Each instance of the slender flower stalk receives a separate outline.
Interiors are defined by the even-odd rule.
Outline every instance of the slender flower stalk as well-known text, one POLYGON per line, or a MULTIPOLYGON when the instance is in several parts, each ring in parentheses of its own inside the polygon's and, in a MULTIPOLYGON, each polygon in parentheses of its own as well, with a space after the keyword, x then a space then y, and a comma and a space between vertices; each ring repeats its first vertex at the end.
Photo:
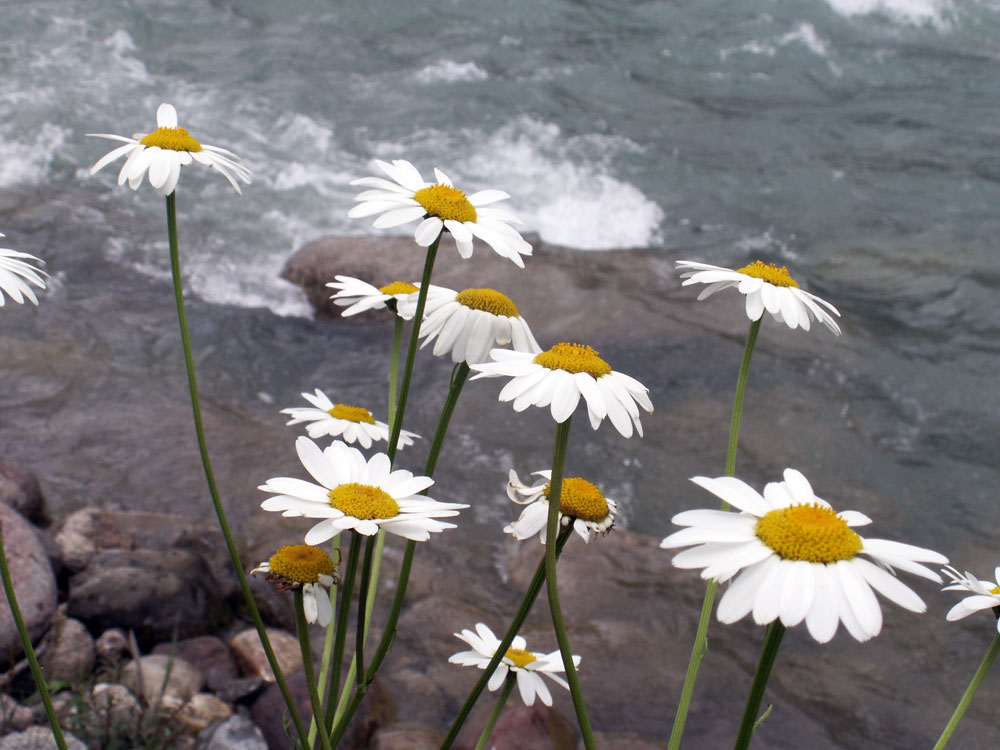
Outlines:
POLYGON ((0 574, 7 599, 17 632, 44 707, 56 743, 59 750, 67 750, 67 745, 59 724, 46 682, 34 651, 28 631, 19 606, 7 563, 7 559, 3 543, 3 529, 0 523, 0 574))
POLYGON ((214 509, 249 613, 253 621, 270 667, 287 706, 300 741, 304 743, 307 739, 307 733, 272 647, 247 579, 227 518, 216 483, 205 439, 192 351, 185 310, 178 244, 175 197, 175 191, 166 196, 169 247, 173 285, 197 441, 207 483, 214 509))
POLYGON ((344 650, 346 641, 348 617, 361 547, 361 535, 352 530, 347 560, 341 584, 341 598, 338 611, 335 616, 337 624, 330 676, 330 685, 329 694, 331 698, 328 702, 325 713, 326 726, 331 729, 331 742, 336 745, 337 741, 333 736, 332 728, 334 721, 336 703, 332 698, 340 687, 344 650))
POLYGON ((394 424, 397 404, 397 396, 399 361, 404 325, 404 319, 397 314, 394 314, 394 327, 393 340, 390 360, 388 400, 388 423, 391 429, 394 424))
POLYGON ((485 725, 480 737, 475 747, 475 750, 485 750, 487 742, 499 718, 517 679, 517 675, 514 671, 510 671, 506 678, 493 710, 485 725))
MULTIPOLYGON (((305 679, 311 703, 314 720, 323 714, 322 700, 319 696, 315 679, 313 658, 303 600, 303 590, 297 587, 294 591, 294 604, 296 628, 299 641, 305 679)), ((323 750, 332 750, 328 733, 322 723, 314 722, 314 725, 318 727, 319 737, 323 750)), ((309 747, 312 747, 311 740, 309 747)))
MULTIPOLYGON (((327 625, 321 662, 320 673, 316 681, 321 702, 326 699, 330 664, 332 653, 337 619, 335 612, 332 621, 327 625)), ((314 714, 310 722, 308 737, 308 747, 313 749, 318 730, 318 725, 322 718, 322 714, 318 715, 314 714)), ((340 559, 340 544, 341 536, 337 535, 331 542, 331 558, 340 559)), ((336 600, 335 595, 338 589, 337 579, 335 579, 330 591, 332 601, 336 600)), ((384 539, 384 532, 380 531, 379 537, 384 539)))
POLYGON ((932 750, 943 750, 950 739, 995 659, 1000 651, 1000 632, 993 639, 982 661, 938 740, 932 750))
MULTIPOLYGON (((707 633, 718 583, 714 577, 707 585, 699 620, 686 674, 667 750, 679 750, 680 744, 693 694, 694 686, 701 663, 707 651, 707 633)), ((740 367, 736 386, 727 453, 725 476, 734 476, 744 395, 752 356, 760 327, 761 318, 751 322, 740 367)), ((730 510, 729 504, 723 500, 721 504, 722 510, 730 510)))
POLYGON ((761 655, 757 666, 735 746, 735 750, 747 750, 753 734, 759 722, 757 717, 767 683, 786 628, 779 620, 775 620, 767 626, 761 655))

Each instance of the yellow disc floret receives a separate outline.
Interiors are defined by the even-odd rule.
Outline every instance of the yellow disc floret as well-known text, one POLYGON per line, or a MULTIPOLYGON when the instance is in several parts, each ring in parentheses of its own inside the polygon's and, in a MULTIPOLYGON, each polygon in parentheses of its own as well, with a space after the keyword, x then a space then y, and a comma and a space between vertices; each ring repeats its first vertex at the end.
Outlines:
POLYGON ((990 588, 989 593, 995 595, 996 595, 1000 594, 1000 585, 990 588))
POLYGON ((469 288, 458 293, 456 297, 457 302, 471 309, 484 311, 494 315, 514 318, 518 316, 518 311, 515 304, 505 295, 495 290, 487 288, 469 288))
POLYGON ((306 545, 287 545, 281 547, 268 561, 271 574, 286 580, 301 583, 314 583, 318 581, 319 575, 333 576, 335 566, 329 555, 317 547, 306 545))
POLYGON ((588 373, 595 378, 599 378, 612 372, 612 368, 598 356, 598 352, 588 346, 574 343, 558 343, 548 350, 539 354, 532 361, 551 370, 562 370, 572 373, 588 373))
POLYGON ((380 288, 379 291, 383 294, 391 295, 406 294, 411 294, 419 291, 418 287, 410 283, 399 281, 394 281, 389 284, 380 288))
POLYGON ((862 540, 831 508, 814 504, 797 505, 771 511, 760 518, 755 527, 755 535, 783 559, 800 560, 817 563, 830 563, 854 558, 862 549, 862 540))
POLYGON ((354 406, 342 404, 335 404, 332 409, 326 411, 333 418, 359 423, 375 424, 376 421, 370 411, 363 407, 354 406))
MULTIPOLYGON (((564 514, 588 521, 599 522, 607 518, 609 511, 609 506, 603 494, 594 484, 580 477, 567 477, 562 480, 560 510, 564 514)), ((550 498, 551 483, 544 488, 544 494, 546 498, 550 498)))
POLYGON ((759 278, 775 286, 786 287, 793 287, 798 288, 799 284, 790 276, 787 267, 779 267, 772 263, 767 264, 760 260, 756 260, 751 264, 737 270, 737 272, 756 278, 759 278))
POLYGON ((440 184, 435 184, 414 192, 414 200, 425 209, 428 215, 436 216, 443 220, 452 220, 462 222, 475 222, 477 218, 476 208, 469 202, 464 192, 448 185, 440 184))
POLYGON ((504 656, 511 661, 513 665, 519 668, 524 668, 537 660, 536 655, 529 651, 523 649, 509 648, 504 656))
POLYGON ((158 147, 166 150, 196 152, 202 151, 202 146, 196 139, 192 137, 186 129, 180 127, 172 128, 161 127, 139 140, 140 144, 147 147, 158 147))
POLYGON ((373 520, 393 518, 399 514, 400 509, 398 504, 393 497, 378 487, 356 483, 349 483, 338 486, 328 493, 330 505, 349 516, 363 520, 373 520))

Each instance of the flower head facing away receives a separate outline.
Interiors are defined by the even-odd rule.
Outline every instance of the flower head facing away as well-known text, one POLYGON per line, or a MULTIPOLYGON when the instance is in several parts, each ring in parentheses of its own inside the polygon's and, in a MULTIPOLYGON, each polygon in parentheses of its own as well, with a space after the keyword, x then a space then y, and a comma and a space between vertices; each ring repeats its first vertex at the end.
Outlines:
MULTIPOLYGON (((944 591, 965 591, 971 594, 953 606, 946 616, 947 621, 956 621, 977 612, 988 609, 993 609, 995 614, 1000 617, 1000 565, 995 570, 995 581, 988 581, 980 580, 968 572, 961 574, 954 568, 949 566, 941 571, 950 579, 950 584, 944 587, 944 591)), ((1000 619, 998 620, 997 628, 1000 633, 1000 619)))
MULTIPOLYGON (((609 532, 614 525, 617 509, 615 501, 608 498, 592 483, 580 477, 564 477, 562 481, 559 519, 562 526, 572 523, 574 531, 588 544, 596 535, 609 532)), ((534 472, 541 480, 529 486, 523 483, 511 468, 507 488, 508 498, 516 503, 526 506, 517 520, 504 528, 504 532, 511 534, 519 541, 538 534, 544 545, 549 502, 551 494, 551 470, 534 472)))
MULTIPOLYGON (((526 706, 533 705, 537 696, 545 706, 552 706, 552 696, 540 675, 544 675, 564 688, 569 689, 568 683, 553 673, 565 670, 559 650, 546 654, 526 651, 526 641, 520 636, 516 636, 487 685, 490 691, 495 691, 501 687, 510 672, 515 674, 520 695, 526 706)), ((469 645, 473 649, 454 654, 449 659, 450 663, 485 669, 500 645, 500 641, 484 623, 478 623, 473 631, 466 629, 454 635, 469 645)), ((581 657, 573 655, 574 666, 578 666, 581 657)))
POLYGON ((326 286, 338 290, 331 298, 335 304, 346 308, 341 313, 344 318, 371 310, 388 309, 405 319, 410 319, 413 314, 411 309, 408 315, 398 304, 419 291, 418 287, 407 282, 395 281, 379 288, 359 279, 338 274, 336 281, 327 283, 326 286))
POLYGON ((328 554, 316 547, 308 545, 287 545, 282 547, 267 561, 262 563, 252 570, 250 574, 265 573, 268 581, 280 591, 301 588, 303 593, 303 603, 307 622, 315 622, 324 627, 332 621, 333 609, 327 589, 336 581, 335 564, 328 554))
MULTIPOLYGON (((38 300, 32 286, 45 290, 46 285, 43 277, 47 275, 44 271, 31 265, 30 261, 42 264, 41 260, 33 255, 5 248, 0 248, 0 307, 4 306, 8 295, 15 303, 22 304, 27 300, 37 306, 38 300)), ((0 237, 5 236, 0 232, 0 237)))
POLYGON ((805 621, 809 634, 821 644, 833 638, 840 622, 857 641, 865 641, 881 632, 882 614, 874 590, 910 611, 923 612, 926 604, 890 572, 896 568, 940 583, 938 575, 919 563, 947 563, 946 557, 927 549, 888 540, 863 538, 852 529, 872 522, 857 511, 835 512, 825 501, 817 497, 801 472, 786 468, 783 482, 768 483, 762 495, 735 477, 696 477, 691 480, 742 511, 700 510, 685 511, 673 517, 673 522, 686 528, 663 539, 661 548, 692 547, 675 555, 673 565, 683 568, 702 568, 702 577, 723 582, 737 576, 719 602, 716 617, 727 625, 751 613, 757 625, 779 619, 788 628, 805 621), (876 565, 858 555, 868 555, 876 565))
POLYGON ((228 180, 238 193, 242 192, 237 180, 249 184, 251 180, 250 170, 241 164, 238 157, 227 149, 200 143, 185 129, 178 126, 177 112, 172 105, 163 102, 157 110, 157 129, 147 134, 137 133, 131 138, 110 134, 87 134, 126 143, 103 156, 89 171, 94 174, 118 158, 128 156, 118 175, 118 184, 123 185, 127 181, 131 189, 137 190, 148 172, 150 185, 164 196, 170 195, 176 188, 181 168, 195 162, 217 170, 228 180))
MULTIPOLYGON (((348 444, 358 443, 365 449, 371 448, 373 441, 389 440, 389 428, 387 424, 376 420, 370 411, 364 407, 335 403, 321 390, 316 389, 314 394, 304 393, 300 394, 313 406, 309 407, 294 407, 280 410, 291 417, 287 425, 306 423, 306 431, 313 440, 325 436, 338 437, 348 444)), ((397 449, 412 445, 419 435, 402 429, 399 439, 397 449)))
POLYGON ((707 284, 696 299, 702 300, 721 290, 735 286, 746 298, 746 314, 751 321, 758 321, 766 310, 778 321, 793 329, 800 327, 808 332, 812 319, 818 320, 836 335, 840 335, 840 328, 833 316, 840 316, 835 307, 819 297, 802 290, 785 268, 757 260, 739 269, 735 270, 694 261, 677 261, 678 268, 682 270, 683 286, 694 284, 707 284))
POLYGON ((481 377, 511 377, 498 396, 501 402, 513 401, 514 411, 522 411, 530 405, 550 408, 552 418, 558 423, 564 422, 573 414, 582 396, 586 403, 592 428, 596 430, 606 416, 626 439, 636 432, 642 437, 639 406, 649 413, 653 411, 647 388, 630 376, 615 371, 589 346, 572 343, 560 343, 539 354, 498 349, 491 350, 492 362, 470 365, 478 373, 473 379, 481 377))
POLYGON ((407 160, 394 160, 392 164, 376 159, 375 164, 387 177, 367 177, 354 180, 351 184, 372 188, 356 196, 357 203, 348 214, 353 219, 379 214, 373 224, 374 228, 385 229, 420 220, 414 234, 417 245, 429 247, 445 229, 454 237, 460 256, 467 259, 473 254, 473 237, 486 242, 501 256, 507 258, 520 267, 524 266, 522 255, 531 255, 532 248, 511 225, 521 223, 515 215, 491 205, 510 197, 506 192, 490 189, 468 195, 455 187, 449 177, 440 170, 435 168, 436 183, 425 182, 415 167, 407 160))
POLYGON ((295 445, 300 461, 318 484, 290 477, 272 478, 258 489, 275 494, 260 504, 265 511, 279 511, 286 517, 323 518, 307 533, 304 540, 307 545, 321 544, 348 528, 369 537, 382 529, 410 540, 425 541, 430 535, 455 526, 436 519, 454 516, 469 505, 439 502, 420 494, 434 483, 430 477, 416 476, 405 470, 392 470, 389 457, 384 453, 378 453, 366 460, 362 452, 337 440, 323 451, 307 437, 299 437, 295 445))

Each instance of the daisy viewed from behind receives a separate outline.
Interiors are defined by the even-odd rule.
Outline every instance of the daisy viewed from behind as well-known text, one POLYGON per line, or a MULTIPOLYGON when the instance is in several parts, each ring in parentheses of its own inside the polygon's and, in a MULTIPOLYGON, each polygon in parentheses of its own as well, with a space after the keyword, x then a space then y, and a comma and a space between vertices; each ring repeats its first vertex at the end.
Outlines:
POLYGON ((308 545, 287 545, 281 547, 269 560, 261 563, 251 571, 251 575, 264 572, 268 581, 279 591, 302 588, 304 611, 307 622, 327 626, 333 620, 333 609, 328 590, 336 580, 334 563, 328 554, 316 547, 308 545))
POLYGON ((746 314, 751 321, 758 321, 766 310, 778 321, 793 329, 800 327, 808 332, 813 318, 819 321, 835 334, 840 335, 841 331, 834 317, 840 315, 834 306, 817 296, 804 291, 789 274, 787 268, 765 263, 759 260, 736 270, 694 261, 677 261, 678 269, 682 269, 683 286, 695 284, 707 284, 696 299, 702 300, 721 290, 733 287, 746 296, 746 314))
POLYGON ((157 129, 148 134, 138 133, 131 138, 112 134, 96 133, 86 135, 120 141, 125 143, 106 154, 91 168, 90 173, 94 174, 118 158, 128 156, 118 175, 118 184, 123 185, 127 181, 131 189, 137 190, 147 173, 150 185, 165 197, 175 191, 181 168, 195 162, 215 169, 225 177, 238 193, 242 192, 238 182, 251 183, 251 171, 241 164, 238 157, 226 149, 201 143, 189 134, 185 128, 179 127, 176 109, 171 104, 161 103, 157 111, 157 129))
MULTIPOLYGON (((1000 565, 995 570, 995 581, 988 581, 980 580, 968 572, 961 574, 954 568, 949 566, 941 570, 950 580, 950 584, 944 587, 944 591, 965 591, 971 594, 953 606, 946 616, 947 621, 956 621, 977 612, 988 609, 993 609, 995 614, 1000 612, 1000 565)), ((1000 633, 1000 619, 996 627, 1000 633)))
MULTIPOLYGON (((32 255, 6 248, 0 248, 0 307, 5 305, 7 294, 15 303, 23 304, 26 299, 37 306, 38 300, 32 286, 45 290, 46 285, 43 277, 48 274, 30 264, 29 260, 43 265, 44 262, 32 255)), ((0 237, 5 236, 0 232, 0 237)))
POLYGON ((412 318, 413 310, 407 314, 400 308, 399 303, 418 291, 418 287, 406 282, 396 281, 379 288, 360 279, 341 275, 337 275, 334 282, 326 283, 327 287, 338 290, 331 298, 336 305, 345 307, 341 314, 346 318, 369 310, 388 309, 405 319, 412 318))
MULTIPOLYGON (((564 688, 569 689, 568 683, 553 673, 565 671, 559 650, 546 654, 527 651, 525 639, 517 635, 487 684, 489 691, 498 691, 511 671, 515 674, 520 695, 525 705, 532 706, 537 696, 545 706, 552 706, 552 696, 541 675, 544 675, 564 688)), ((464 666, 474 666, 485 670, 501 642, 485 624, 479 622, 475 627, 475 632, 465 629, 454 635, 472 647, 472 650, 463 651, 450 656, 448 662, 464 666)), ((580 663, 579 655, 573 655, 574 666, 580 663)))
POLYGON ((539 354, 494 348, 490 353, 493 361, 470 366, 478 373, 473 379, 484 377, 511 377, 499 394, 499 401, 512 401, 514 410, 519 412, 531 405, 549 408, 555 422, 562 423, 571 417, 581 398, 585 400, 592 429, 597 429, 606 416, 626 439, 636 432, 642 437, 639 406, 649 413, 653 411, 647 388, 634 378, 614 370, 589 346, 573 343, 560 343, 539 354))
POLYGON ((378 453, 366 460, 361 451, 337 440, 323 451, 309 438, 299 436, 294 446, 304 467, 318 484, 291 477, 272 478, 257 489, 275 494, 260 504, 264 511, 280 511, 284 517, 303 517, 324 519, 307 532, 304 540, 307 545, 319 545, 349 528, 367 537, 376 534, 379 528, 410 540, 426 541, 430 535, 456 526, 436 519, 454 516, 469 505, 440 502, 419 494, 434 484, 430 477, 416 476, 405 470, 392 470, 389 457, 384 453, 378 453))
POLYGON ((506 192, 493 189, 484 190, 468 195, 455 187, 447 175, 435 167, 435 183, 426 182, 415 167, 408 161, 399 159, 389 163, 379 160, 373 162, 388 178, 371 176, 353 180, 351 184, 371 188, 356 196, 357 203, 348 214, 353 219, 379 214, 372 226, 376 228, 385 229, 420 220, 413 237, 419 246, 429 247, 445 229, 454 237, 459 254, 465 259, 473 254, 473 237, 478 238, 489 245, 500 255, 523 267, 522 255, 531 255, 532 248, 511 225, 521 223, 514 214, 491 205, 510 197, 506 192))
MULTIPOLYGON (((313 407, 295 407, 284 409, 279 413, 290 415, 291 419, 285 424, 290 426, 306 422, 306 431, 313 440, 325 436, 340 437, 345 443, 358 443, 367 450, 376 441, 389 440, 389 428, 387 424, 376 420, 370 411, 364 407, 335 403, 323 392, 317 388, 314 394, 302 393, 302 397, 310 403, 313 407)), ((401 430, 397 448, 413 445, 414 439, 421 437, 415 433, 401 430)))
MULTIPOLYGON (((607 533, 613 527, 618 505, 607 497, 592 483, 580 477, 564 477, 562 481, 559 518, 562 525, 566 526, 572 523, 574 531, 588 544, 596 534, 607 533)), ((511 468, 507 488, 508 498, 516 503, 527 506, 516 521, 502 529, 519 541, 538 534, 543 545, 549 505, 551 470, 538 471, 533 473, 543 478, 531 485, 523 484, 515 471, 511 468)))
POLYGON ((832 639, 841 622, 855 639, 863 642, 879 634, 883 616, 874 590, 911 612, 924 612, 926 604, 889 571, 899 569, 940 583, 940 577, 920 562, 946 564, 946 557, 928 549, 888 540, 863 538, 852 529, 872 522, 867 516, 855 511, 835 512, 828 503, 815 495, 807 479, 797 470, 785 469, 784 481, 767 484, 762 495, 735 477, 695 477, 691 480, 743 512, 737 513, 718 510, 690 510, 674 516, 673 522, 686 528, 663 539, 661 548, 695 546, 674 556, 673 565, 683 568, 702 568, 702 578, 724 582, 736 577, 718 604, 717 618, 729 625, 751 613, 755 622, 762 625, 778 619, 788 628, 804 621, 811 636, 822 644, 832 639))

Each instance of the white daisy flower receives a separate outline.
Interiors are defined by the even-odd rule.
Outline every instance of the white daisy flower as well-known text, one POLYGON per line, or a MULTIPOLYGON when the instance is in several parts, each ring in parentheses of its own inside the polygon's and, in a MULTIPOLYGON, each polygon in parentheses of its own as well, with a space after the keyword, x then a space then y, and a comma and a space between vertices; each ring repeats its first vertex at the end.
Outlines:
POLYGON ((717 617, 723 623, 732 623, 752 612, 756 624, 767 624, 779 618, 785 626, 794 626, 805 620, 810 635, 821 644, 832 639, 841 621, 855 640, 865 641, 881 632, 882 612, 872 589, 908 610, 921 613, 927 608, 922 600, 892 574, 894 567, 939 583, 941 578, 919 562, 946 563, 946 557, 927 549, 888 540, 862 538, 851 528, 872 523, 868 517, 856 511, 834 512, 827 502, 815 496, 809 483, 800 472, 786 468, 783 482, 767 483, 762 496, 741 480, 731 477, 696 477, 691 480, 741 510, 741 514, 719 510, 691 510, 675 515, 672 522, 688 527, 665 538, 659 546, 669 548, 697 545, 674 556, 673 565, 683 568, 703 568, 701 577, 725 582, 739 573, 718 604, 717 617), (877 565, 858 555, 867 554, 877 565))
POLYGON ((336 305, 346 307, 342 312, 342 317, 349 317, 369 310, 388 309, 407 320, 413 317, 412 309, 406 315, 401 308, 400 302, 418 291, 418 287, 410 283, 395 281, 380 288, 359 279, 341 275, 337 275, 334 282, 329 282, 325 286, 339 290, 331 298, 336 305))
POLYGON ((573 414, 582 395, 586 402, 591 425, 595 430, 607 416, 619 432, 628 439, 635 432, 642 436, 638 405, 648 412, 653 411, 647 388, 630 376, 613 370, 591 347, 573 343, 558 343, 549 350, 536 354, 494 348, 490 353, 494 361, 470 365, 478 374, 473 379, 484 377, 512 377, 500 392, 499 401, 513 401, 513 409, 519 412, 531 405, 542 407, 550 406, 553 419, 558 423, 564 422, 573 414))
MULTIPOLYGON (((545 706, 552 706, 552 696, 541 676, 542 674, 568 690, 568 684, 553 673, 565 671, 559 650, 546 654, 530 652, 525 649, 526 641, 520 636, 516 636, 508 650, 487 684, 489 691, 495 691, 502 686, 510 670, 515 673, 519 693, 525 705, 532 706, 537 696, 545 706)), ((466 666, 474 666, 484 670, 500 645, 500 641, 484 623, 477 623, 475 632, 465 629, 454 635, 471 646, 472 650, 460 652, 449 657, 450 663, 466 666)), ((574 667, 579 665, 580 657, 573 654, 574 667)))
POLYGON ((250 574, 265 573, 268 581, 280 591, 301 587, 303 595, 303 606, 307 623, 317 623, 325 628, 333 620, 333 609, 328 590, 336 581, 335 566, 329 555, 315 546, 305 545, 287 545, 281 547, 269 560, 261 563, 250 574))
POLYGON ((419 494, 434 484, 430 477, 416 476, 405 470, 392 470, 390 458, 384 453, 377 453, 366 461, 361 451, 337 440, 323 451, 311 440, 303 436, 297 439, 295 447, 302 464, 318 484, 287 477, 272 478, 257 489, 276 494, 260 504, 265 511, 280 511, 284 517, 324 518, 307 533, 304 540, 307 545, 319 545, 348 528, 370 537, 380 529, 416 541, 426 541, 430 535, 456 526, 435 519, 454 516, 469 505, 440 502, 419 494))
MULTIPOLYGON (((574 530, 588 545, 595 535, 609 532, 613 526, 617 511, 617 503, 605 496, 593 483, 578 477, 564 477, 562 481, 559 518, 563 527, 573 523, 574 530)), ((543 478, 532 485, 523 484, 515 471, 510 469, 507 495, 513 502, 527 506, 516 521, 505 527, 502 531, 513 535, 516 540, 523 540, 538 534, 544 545, 549 505, 551 470, 538 471, 533 473, 543 478)))
POLYGON ((680 275, 685 279, 682 285, 703 284, 709 285, 699 293, 697 300, 702 300, 721 290, 735 286, 746 298, 746 314, 751 321, 758 321, 766 310, 779 322, 785 323, 791 329, 798 327, 808 331, 813 317, 837 335, 842 333, 833 316, 841 315, 835 307, 818 296, 805 292, 789 274, 787 268, 765 263, 759 260, 737 270, 733 270, 700 262, 686 261, 677 261, 678 268, 686 271, 680 275))
POLYGON ((171 104, 161 103, 157 111, 157 129, 149 134, 137 133, 131 138, 110 134, 90 134, 86 135, 126 142, 103 156, 90 170, 92 175, 122 156, 128 156, 119 174, 118 185, 124 185, 127 179, 130 189, 137 190, 148 171, 150 185, 164 196, 171 195, 178 181, 181 167, 195 162, 218 170, 238 192, 242 192, 237 180, 250 184, 251 171, 241 164, 238 157, 226 149, 199 143, 187 130, 178 126, 176 110, 171 104))
MULTIPOLYGON (((22 304, 27 299, 37 306, 38 300, 31 285, 44 290, 46 285, 43 277, 48 275, 43 271, 31 265, 28 261, 44 264, 40 259, 32 255, 6 248, 0 248, 0 307, 5 305, 7 294, 15 303, 22 304)), ((0 232, 0 237, 5 236, 0 232)))
MULTIPOLYGON (((969 591, 972 595, 963 599, 952 608, 946 615, 947 621, 956 621, 964 618, 976 612, 987 609, 993 609, 997 614, 1000 610, 1000 586, 1000 565, 995 570, 996 581, 986 581, 980 580, 967 571, 963 576, 954 568, 949 566, 941 571, 951 580, 950 585, 943 587, 945 591, 960 590, 969 591)), ((1000 620, 997 626, 1000 633, 1000 620)))
MULTIPOLYGON (((317 387, 314 394, 302 393, 302 397, 310 403, 313 407, 294 407, 281 410, 281 414, 286 414, 292 417, 286 425, 294 425, 307 422, 306 430, 310 437, 315 439, 327 436, 340 438, 347 443, 358 443, 365 449, 369 449, 374 441, 389 440, 389 428, 387 424, 376 420, 367 408, 334 403, 317 387)), ((397 449, 414 444, 414 439, 421 436, 402 429, 398 442, 397 449)))
MULTIPOLYGON (((470 288, 459 292, 432 284, 428 290, 420 336, 425 346, 436 339, 433 350, 435 357, 451 353, 452 362, 466 362, 471 365, 486 361, 491 348, 511 344, 514 350, 536 354, 541 351, 526 322, 519 314, 516 305, 505 295, 490 288, 470 288)), ((415 313, 417 295, 400 302, 400 309, 406 311, 411 318, 415 313)))
POLYGON ((384 230, 421 219, 414 234, 417 245, 429 247, 444 229, 454 237, 461 258, 470 258, 473 252, 473 236, 489 244, 499 255, 523 267, 522 255, 531 255, 532 248, 511 225, 522 223, 511 212, 490 206, 510 197, 506 192, 493 189, 479 191, 468 196, 455 187, 447 175, 435 167, 436 183, 425 182, 415 167, 407 160, 394 160, 392 164, 377 159, 374 164, 391 179, 368 177, 355 180, 350 184, 370 187, 355 198, 360 202, 349 211, 349 218, 359 218, 379 214, 372 226, 384 230))

